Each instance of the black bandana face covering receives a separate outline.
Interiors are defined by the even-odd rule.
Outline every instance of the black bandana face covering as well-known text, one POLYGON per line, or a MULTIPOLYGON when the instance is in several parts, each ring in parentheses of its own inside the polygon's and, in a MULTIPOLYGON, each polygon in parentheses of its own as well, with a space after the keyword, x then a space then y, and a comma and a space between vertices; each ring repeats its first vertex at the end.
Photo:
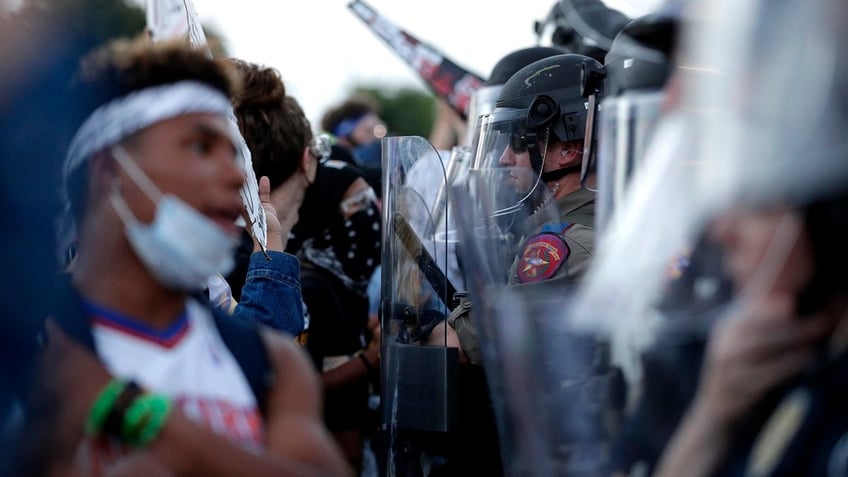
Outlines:
POLYGON ((374 202, 371 202, 362 209, 334 225, 329 231, 329 241, 346 275, 356 281, 368 280, 379 262, 380 258, 381 232, 380 215, 374 202))

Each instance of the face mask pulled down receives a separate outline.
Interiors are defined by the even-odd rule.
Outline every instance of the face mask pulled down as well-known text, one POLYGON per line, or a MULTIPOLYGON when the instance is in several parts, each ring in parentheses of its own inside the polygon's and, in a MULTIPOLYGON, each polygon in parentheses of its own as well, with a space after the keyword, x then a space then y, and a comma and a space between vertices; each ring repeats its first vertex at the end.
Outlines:
POLYGON ((155 219, 149 224, 140 223, 115 187, 110 196, 112 204, 124 224, 126 237, 135 252, 153 276, 161 283, 167 287, 184 291, 199 291, 205 287, 209 278, 216 274, 225 274, 232 270, 234 263, 234 251, 238 241, 212 221, 172 194, 163 194, 141 170, 135 162, 121 146, 115 146, 112 150, 113 155, 119 165, 156 206, 155 219))

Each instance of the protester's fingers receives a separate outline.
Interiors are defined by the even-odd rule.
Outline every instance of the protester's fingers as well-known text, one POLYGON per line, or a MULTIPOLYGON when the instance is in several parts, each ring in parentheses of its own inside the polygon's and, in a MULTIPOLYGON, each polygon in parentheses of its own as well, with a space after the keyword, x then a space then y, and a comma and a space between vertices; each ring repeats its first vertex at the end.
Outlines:
POLYGON ((818 336, 816 330, 825 329, 815 324, 808 332, 794 313, 794 301, 789 297, 773 297, 772 299, 753 302, 719 322, 714 331, 711 341, 712 353, 722 361, 733 362, 761 359, 783 349, 810 344, 812 338, 818 336))
POLYGON ((259 192, 259 196, 261 203, 265 204, 271 202, 270 193, 270 179, 266 176, 262 176, 259 180, 258 186, 259 192))
POLYGON ((762 335, 757 342, 758 346, 755 352, 765 358, 769 358, 773 355, 779 355, 791 350, 812 348, 828 336, 834 328, 835 323, 823 316, 795 317, 793 322, 778 326, 762 335))
POLYGON ((772 389, 778 384, 800 373, 810 365, 815 355, 814 351, 810 349, 803 349, 786 352, 760 364, 750 373, 748 377, 751 381, 749 385, 755 384, 759 389, 761 395, 772 389))

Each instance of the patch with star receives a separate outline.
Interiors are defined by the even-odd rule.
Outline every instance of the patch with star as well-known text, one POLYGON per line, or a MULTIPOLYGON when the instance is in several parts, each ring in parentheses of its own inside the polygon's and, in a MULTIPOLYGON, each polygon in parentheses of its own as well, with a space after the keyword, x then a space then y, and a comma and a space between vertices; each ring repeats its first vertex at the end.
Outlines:
POLYGON ((552 233, 543 233, 532 238, 526 242, 518 264, 517 272, 520 283, 529 283, 547 280, 554 276, 570 254, 570 249, 559 235, 552 233))

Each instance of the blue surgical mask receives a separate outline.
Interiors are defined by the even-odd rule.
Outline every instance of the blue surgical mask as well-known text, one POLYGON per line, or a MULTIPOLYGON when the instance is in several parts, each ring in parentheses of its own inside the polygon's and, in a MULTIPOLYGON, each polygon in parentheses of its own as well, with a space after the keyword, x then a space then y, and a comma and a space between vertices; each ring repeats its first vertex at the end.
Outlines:
POLYGON ((142 171, 128 153, 120 146, 116 146, 111 150, 117 162, 139 188, 157 205, 154 220, 149 224, 141 223, 132 213, 117 189, 113 190, 110 199, 125 227, 126 237, 136 253, 153 276, 166 287, 187 291, 203 290, 211 276, 217 274, 226 275, 234 267, 234 251, 239 242, 215 223, 172 194, 163 194, 142 171))

